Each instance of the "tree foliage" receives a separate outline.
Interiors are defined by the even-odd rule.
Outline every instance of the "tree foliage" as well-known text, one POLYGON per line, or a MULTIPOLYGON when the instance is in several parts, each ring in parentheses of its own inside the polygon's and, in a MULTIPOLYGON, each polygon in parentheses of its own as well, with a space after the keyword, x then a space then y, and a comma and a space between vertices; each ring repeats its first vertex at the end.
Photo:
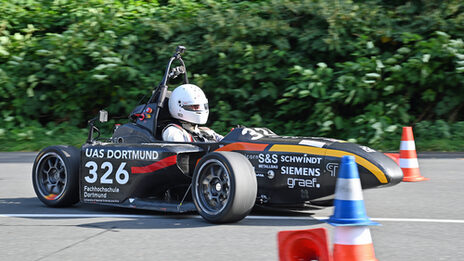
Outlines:
POLYGON ((143 95, 148 95, 161 79, 165 64, 177 44, 188 46, 185 57, 191 80, 205 90, 211 105, 210 124, 222 133, 235 125, 266 126, 281 134, 314 136, 321 135, 354 140, 363 143, 376 144, 401 130, 399 126, 438 120, 449 123, 464 120, 464 44, 462 38, 464 30, 464 5, 459 1, 347 1, 313 1, 305 0, 237 1, 215 0, 139 1, 97 0, 83 1, 61 0, 1 0, 0 8, 0 129, 7 130, 62 122, 81 127, 101 108, 107 108, 112 115, 127 115, 143 95))

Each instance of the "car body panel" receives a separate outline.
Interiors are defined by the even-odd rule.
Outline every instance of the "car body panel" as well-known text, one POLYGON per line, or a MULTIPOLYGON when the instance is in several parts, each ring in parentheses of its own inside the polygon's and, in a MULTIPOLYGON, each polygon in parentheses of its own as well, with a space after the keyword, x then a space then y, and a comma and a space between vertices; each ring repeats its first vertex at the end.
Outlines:
POLYGON ((142 144, 95 143, 82 146, 81 153, 80 192, 80 198, 83 203, 121 203, 131 198, 141 198, 158 197, 168 189, 191 182, 191 174, 193 170, 189 168, 200 156, 196 156, 192 162, 190 156, 204 155, 203 148, 190 144, 170 144, 164 143, 142 144), (127 172, 127 181, 124 172, 127 172))
POLYGON ((401 169, 389 158, 383 154, 367 147, 334 139, 314 137, 297 137, 279 136, 265 128, 235 128, 219 143, 156 142, 148 143, 97 143, 83 145, 81 154, 80 197, 82 202, 114 205, 118 206, 177 212, 193 211, 189 192, 192 174, 196 164, 206 153, 214 151, 234 151, 242 154, 253 164, 258 184, 258 195, 256 204, 273 207, 310 206, 313 201, 332 199, 334 193, 340 160, 343 155, 354 155, 357 163, 363 188, 372 188, 397 184, 403 179, 401 169), (125 181, 123 171, 128 171, 128 181, 125 181))

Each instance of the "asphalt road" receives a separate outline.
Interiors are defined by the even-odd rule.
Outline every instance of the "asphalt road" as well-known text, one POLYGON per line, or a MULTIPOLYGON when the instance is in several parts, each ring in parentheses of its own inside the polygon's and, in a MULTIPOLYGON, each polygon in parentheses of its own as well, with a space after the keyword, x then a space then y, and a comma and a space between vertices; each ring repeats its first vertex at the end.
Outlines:
MULTIPOLYGON (((35 153, 0 153, 0 260, 278 260, 277 231, 307 229, 326 226, 332 235, 333 228, 318 220, 332 214, 333 208, 301 213, 283 213, 256 211, 240 223, 225 225, 210 225, 196 215, 167 215, 162 213, 102 207, 79 204, 72 208, 59 209, 47 208, 36 198, 32 187, 31 176, 32 163, 35 153)), ((419 160, 422 174, 431 180, 417 183, 402 183, 394 187, 364 191, 364 197, 368 215, 383 225, 371 228, 376 255, 379 260, 464 260, 464 171, 464 154, 453 154, 433 157, 429 155, 419 160)))

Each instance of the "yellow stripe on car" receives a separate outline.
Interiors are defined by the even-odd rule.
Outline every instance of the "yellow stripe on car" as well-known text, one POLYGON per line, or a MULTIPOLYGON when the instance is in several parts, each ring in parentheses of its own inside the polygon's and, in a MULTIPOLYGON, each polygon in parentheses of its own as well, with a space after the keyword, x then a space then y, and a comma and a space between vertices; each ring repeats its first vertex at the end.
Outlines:
POLYGON ((272 146, 268 151, 281 152, 288 152, 303 153, 322 156, 338 157, 340 158, 345 155, 350 155, 355 157, 356 163, 362 166, 367 169, 376 176, 377 179, 382 183, 387 183, 387 179, 385 174, 376 166, 364 158, 349 152, 338 150, 329 149, 299 145, 281 145, 277 144, 272 146))

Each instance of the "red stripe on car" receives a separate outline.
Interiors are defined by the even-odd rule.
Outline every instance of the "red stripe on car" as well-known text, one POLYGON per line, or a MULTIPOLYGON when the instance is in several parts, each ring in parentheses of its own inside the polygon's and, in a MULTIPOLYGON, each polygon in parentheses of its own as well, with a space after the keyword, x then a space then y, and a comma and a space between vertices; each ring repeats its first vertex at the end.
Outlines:
POLYGON ((176 164, 177 160, 177 155, 173 155, 165 158, 159 161, 149 165, 142 167, 132 167, 131 170, 132 174, 137 174, 154 172, 160 169, 162 169, 173 165, 176 164))
POLYGON ((264 151, 264 149, 269 145, 267 144, 248 143, 244 142, 235 142, 237 143, 232 143, 224 146, 216 150, 217 151, 264 151))

